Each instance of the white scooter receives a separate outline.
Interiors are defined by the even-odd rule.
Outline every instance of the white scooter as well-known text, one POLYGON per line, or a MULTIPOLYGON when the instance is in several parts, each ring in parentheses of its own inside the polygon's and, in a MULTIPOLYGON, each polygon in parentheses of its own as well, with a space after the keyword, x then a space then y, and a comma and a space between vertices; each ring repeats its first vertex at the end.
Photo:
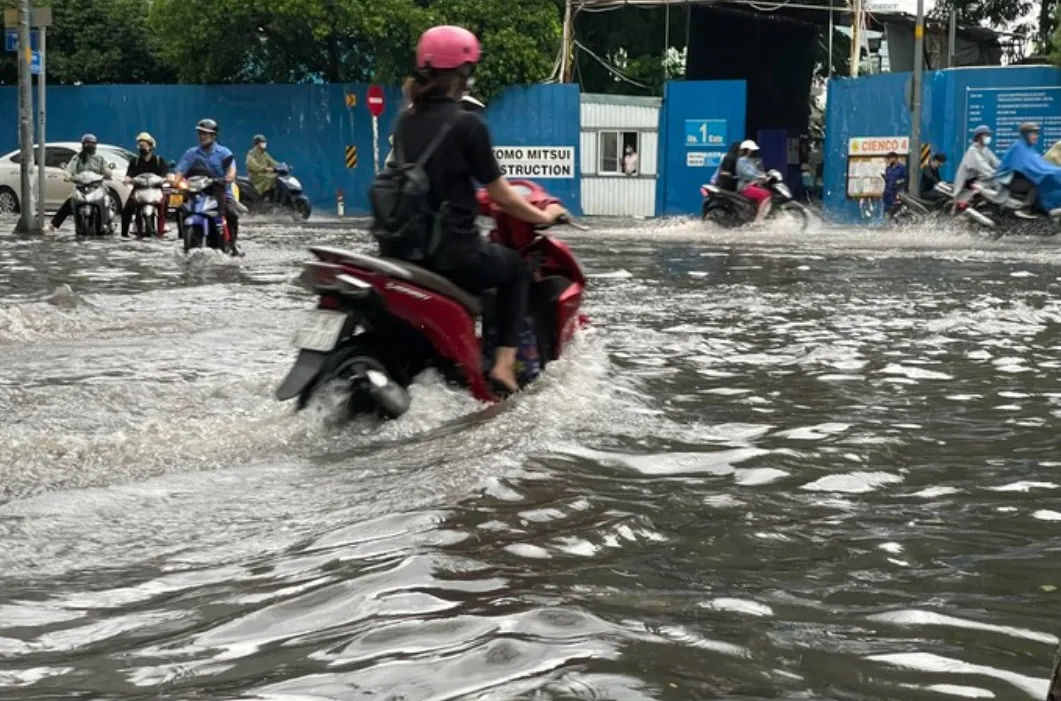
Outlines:
POLYGON ((162 232, 159 227, 159 216, 158 209, 162 202, 165 178, 153 173, 144 173, 132 178, 133 192, 131 196, 135 197, 135 229, 137 238, 161 236, 162 232))
POLYGON ((95 236, 110 235, 114 234, 113 214, 109 189, 104 184, 104 176, 90 171, 84 171, 70 178, 74 185, 74 190, 71 196, 71 205, 75 220, 75 236, 95 236))

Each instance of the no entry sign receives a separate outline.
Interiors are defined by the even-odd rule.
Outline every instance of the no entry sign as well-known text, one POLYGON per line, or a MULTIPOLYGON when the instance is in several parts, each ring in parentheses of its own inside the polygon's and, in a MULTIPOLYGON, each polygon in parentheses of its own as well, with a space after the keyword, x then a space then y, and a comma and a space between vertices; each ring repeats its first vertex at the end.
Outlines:
POLYGON ((368 88, 367 99, 368 109, 373 116, 378 117, 383 113, 385 104, 383 91, 381 87, 377 85, 373 85, 368 88))

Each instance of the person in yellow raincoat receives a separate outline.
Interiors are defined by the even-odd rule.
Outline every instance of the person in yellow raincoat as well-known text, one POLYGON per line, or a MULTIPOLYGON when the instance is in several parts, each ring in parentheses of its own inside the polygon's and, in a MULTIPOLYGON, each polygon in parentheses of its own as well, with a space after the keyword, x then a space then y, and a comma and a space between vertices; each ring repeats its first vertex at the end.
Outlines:
POLYGON ((1048 150, 1044 156, 1045 160, 1055 165, 1061 166, 1061 141, 1058 141, 1048 150))
POLYGON ((266 150, 267 142, 264 136, 260 134, 254 137, 252 149, 246 154, 246 166, 251 184, 261 198, 272 200, 275 194, 274 189, 276 180, 275 167, 279 164, 266 150))

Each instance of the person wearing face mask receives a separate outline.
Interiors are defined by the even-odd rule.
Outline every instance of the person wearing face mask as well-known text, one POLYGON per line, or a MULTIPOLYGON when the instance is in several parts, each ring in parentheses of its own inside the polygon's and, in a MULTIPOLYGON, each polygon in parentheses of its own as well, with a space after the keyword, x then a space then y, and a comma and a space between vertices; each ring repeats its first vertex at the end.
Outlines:
MULTIPOLYGON (((87 171, 98 173, 106 180, 111 179, 111 170, 103 157, 95 152, 99 140, 92 134, 84 134, 81 140, 82 148, 79 154, 70 160, 65 167, 66 175, 71 178, 80 173, 87 171)), ((63 204, 53 218, 49 229, 53 233, 61 226, 63 222, 72 212, 72 207, 69 197, 63 204)))
POLYGON ((976 128, 973 133, 973 139, 957 169, 954 184, 955 191, 954 196, 956 205, 960 200, 961 196, 968 191, 968 185, 974 181, 988 181, 992 179, 1000 163, 999 159, 989 148, 992 133, 989 127, 983 125, 976 128))
MULTIPOLYGON (((124 181, 126 185, 131 185, 133 178, 145 173, 151 173, 163 178, 168 175, 168 167, 166 161, 155 152, 156 143, 154 138, 147 132, 141 132, 136 138, 139 156, 129 164, 124 181)), ((122 225, 121 233, 122 237, 128 237, 131 220, 136 210, 136 200, 130 193, 122 212, 122 225)), ((164 229, 164 217, 166 208, 159 203, 159 228, 161 233, 164 229)))
POLYGON ((251 184, 254 189, 263 200, 269 201, 274 199, 276 178, 275 167, 280 164, 267 152, 267 141, 264 135, 259 134, 254 137, 252 149, 247 153, 245 161, 247 170, 251 184))

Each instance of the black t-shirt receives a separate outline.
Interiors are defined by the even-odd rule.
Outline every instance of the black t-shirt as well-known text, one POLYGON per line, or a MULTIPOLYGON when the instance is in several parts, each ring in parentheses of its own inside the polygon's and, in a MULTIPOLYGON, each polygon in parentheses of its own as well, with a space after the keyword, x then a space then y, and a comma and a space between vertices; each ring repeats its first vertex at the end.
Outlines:
POLYGON ((402 113, 395 130, 395 156, 398 152, 397 145, 401 143, 401 153, 405 162, 414 162, 433 140, 445 123, 451 123, 451 128, 425 166, 432 190, 432 205, 439 207, 446 203, 447 211, 443 221, 446 235, 442 245, 446 248, 469 246, 478 243, 479 235, 474 221, 478 213, 475 182, 489 184, 501 177, 500 167, 495 157, 489 132, 485 122, 480 114, 463 110, 455 99, 437 99, 427 103, 422 107, 402 113))
POLYGON ((168 168, 165 160, 155 153, 152 153, 146 160, 143 156, 139 156, 130 163, 127 169, 126 175, 131 178, 146 173, 152 173, 164 178, 168 172, 168 168))
POLYGON ((736 176, 736 166, 738 158, 738 153, 731 150, 726 155, 721 162, 717 184, 721 189, 732 191, 736 191, 738 183, 736 176))

